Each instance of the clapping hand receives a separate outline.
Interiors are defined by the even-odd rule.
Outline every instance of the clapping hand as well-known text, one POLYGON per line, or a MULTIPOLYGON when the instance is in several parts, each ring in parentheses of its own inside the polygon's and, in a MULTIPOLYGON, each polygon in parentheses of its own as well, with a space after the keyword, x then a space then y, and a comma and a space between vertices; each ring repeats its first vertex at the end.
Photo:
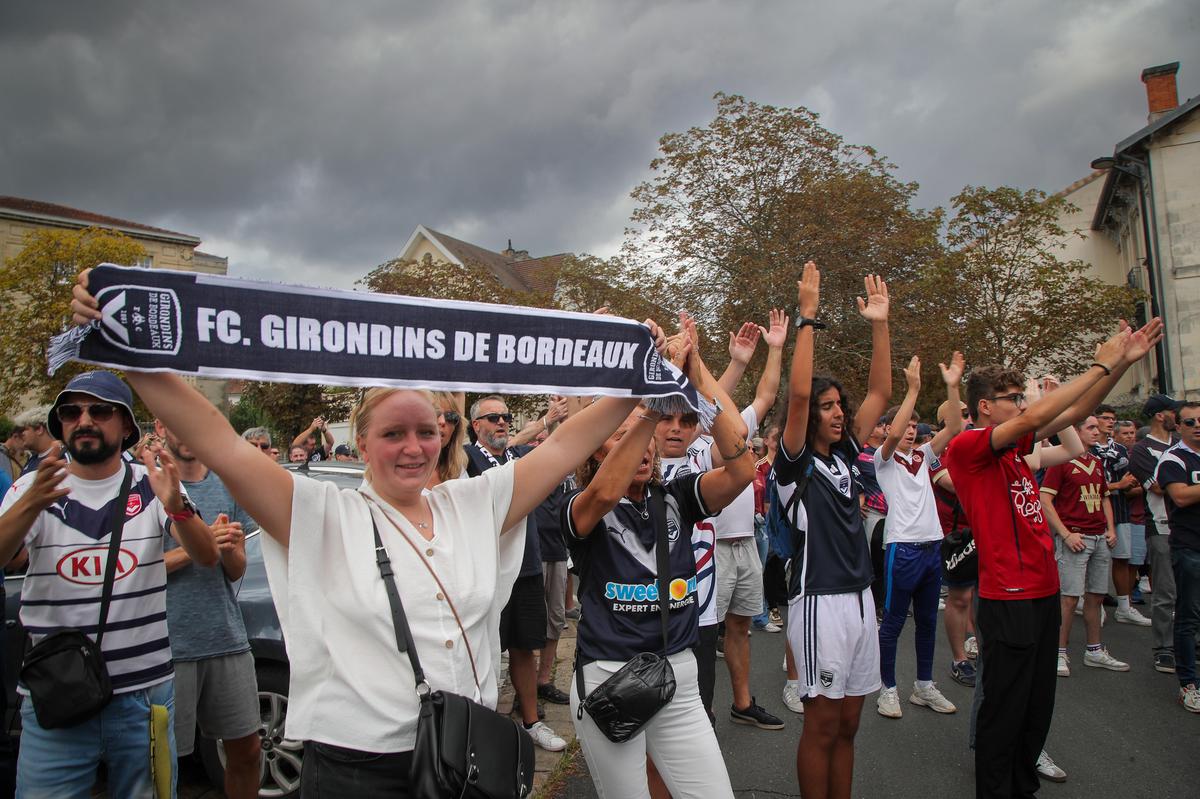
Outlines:
POLYGON ((786 343, 789 319, 782 309, 771 309, 769 313, 769 328, 759 327, 759 331, 769 347, 778 349, 783 347, 786 343))
POLYGON ((871 322, 884 322, 888 321, 889 299, 886 284, 879 275, 868 275, 863 278, 867 296, 865 300, 861 297, 856 298, 860 314, 867 320, 871 322))
POLYGON ((730 331, 728 350, 731 360, 743 364, 748 364, 755 351, 760 335, 760 328, 753 323, 745 322, 736 333, 730 331))
POLYGON ((956 387, 960 385, 962 376, 964 371, 965 361, 961 352, 955 351, 952 356, 950 366, 939 362, 939 366, 944 383, 949 387, 956 387))

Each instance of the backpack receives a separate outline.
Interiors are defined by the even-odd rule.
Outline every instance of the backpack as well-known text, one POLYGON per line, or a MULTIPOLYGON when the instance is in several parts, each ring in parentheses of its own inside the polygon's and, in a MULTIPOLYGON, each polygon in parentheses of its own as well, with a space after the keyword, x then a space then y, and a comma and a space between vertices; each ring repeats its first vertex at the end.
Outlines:
POLYGON ((786 505, 781 501, 772 469, 768 479, 767 489, 769 504, 766 521, 766 526, 770 550, 782 559, 787 560, 793 557, 795 551, 792 536, 796 527, 797 507, 812 476, 813 463, 810 457, 802 477, 797 481, 795 490, 786 505))

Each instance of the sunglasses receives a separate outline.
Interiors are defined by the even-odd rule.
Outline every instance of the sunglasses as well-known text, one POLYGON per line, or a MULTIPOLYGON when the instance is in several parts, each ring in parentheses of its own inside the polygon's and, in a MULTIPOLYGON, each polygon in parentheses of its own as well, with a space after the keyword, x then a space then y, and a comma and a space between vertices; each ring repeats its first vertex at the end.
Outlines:
POLYGON ((264 442, 260 442, 255 445, 263 451, 268 451, 271 449, 271 445, 264 442))
POLYGON ((109 403, 78 404, 74 403, 64 403, 55 409, 58 419, 64 423, 74 423, 79 421, 86 410, 92 420, 101 423, 111 420, 117 411, 117 406, 109 403))
POLYGON ((443 411, 441 414, 446 423, 454 425, 460 421, 461 417, 459 413, 455 411, 443 411))
POLYGON ((475 420, 485 420, 492 424, 497 424, 502 420, 507 424, 511 425, 513 421, 513 415, 510 413, 491 413, 475 417, 475 420))
POLYGON ((1192 417, 1186 418, 1179 419, 1179 424, 1188 427, 1194 427, 1200 424, 1200 417, 1192 417))

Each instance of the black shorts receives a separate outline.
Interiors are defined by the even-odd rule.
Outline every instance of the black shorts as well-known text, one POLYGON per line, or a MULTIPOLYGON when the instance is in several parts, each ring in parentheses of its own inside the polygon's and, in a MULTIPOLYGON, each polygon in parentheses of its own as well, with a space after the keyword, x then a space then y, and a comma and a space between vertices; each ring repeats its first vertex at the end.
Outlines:
POLYGON ((547 641, 546 636, 547 614, 543 578, 540 573, 524 577, 519 577, 514 584, 511 596, 500 617, 500 630, 501 648, 505 650, 512 649, 531 651, 543 648, 547 641))

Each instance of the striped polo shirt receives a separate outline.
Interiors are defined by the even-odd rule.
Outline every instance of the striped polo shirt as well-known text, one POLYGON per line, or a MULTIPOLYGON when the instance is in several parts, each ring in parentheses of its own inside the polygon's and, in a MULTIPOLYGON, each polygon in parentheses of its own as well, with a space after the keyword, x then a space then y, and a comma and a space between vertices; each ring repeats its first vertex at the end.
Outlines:
MULTIPOLYGON (((125 506, 126 518, 102 649, 115 693, 131 692, 162 682, 173 675, 165 606, 166 573, 163 558, 163 534, 169 522, 164 509, 153 491, 144 465, 133 464, 132 486, 126 498, 116 498, 124 476, 124 468, 109 478, 89 481, 69 473, 62 485, 71 492, 39 514, 24 540, 29 552, 29 563, 23 586, 20 619, 35 644, 46 635, 65 628, 76 628, 94 637, 98 627, 101 596, 110 538, 109 521, 112 502, 119 501, 125 506)), ((32 485, 35 474, 23 475, 5 495, 0 512, 5 512, 32 485)))

